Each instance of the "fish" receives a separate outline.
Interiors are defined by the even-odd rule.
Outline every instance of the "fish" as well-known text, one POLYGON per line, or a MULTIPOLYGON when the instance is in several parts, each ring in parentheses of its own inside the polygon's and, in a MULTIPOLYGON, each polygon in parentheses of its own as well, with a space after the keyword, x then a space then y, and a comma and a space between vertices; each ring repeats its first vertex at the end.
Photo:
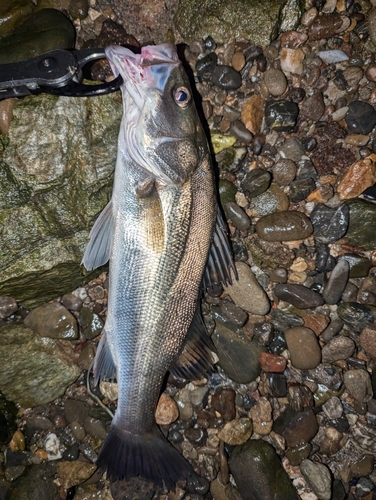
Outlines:
POLYGON ((119 134, 112 198, 94 223, 82 262, 88 271, 109 262, 109 288, 107 317, 94 362, 94 384, 102 380, 118 380, 118 404, 108 435, 103 444, 96 463, 113 481, 138 476, 157 485, 173 489, 178 481, 193 484, 199 477, 187 460, 165 438, 155 421, 155 412, 162 385, 168 372, 190 379, 199 378, 213 367, 212 345, 201 316, 199 301, 203 287, 219 281, 226 283, 232 280, 231 269, 236 273, 224 221, 218 206, 210 149, 195 104, 187 75, 173 45, 163 44, 155 46, 146 46, 137 54, 127 48, 113 45, 106 48, 105 52, 115 76, 121 75, 123 111, 119 134))

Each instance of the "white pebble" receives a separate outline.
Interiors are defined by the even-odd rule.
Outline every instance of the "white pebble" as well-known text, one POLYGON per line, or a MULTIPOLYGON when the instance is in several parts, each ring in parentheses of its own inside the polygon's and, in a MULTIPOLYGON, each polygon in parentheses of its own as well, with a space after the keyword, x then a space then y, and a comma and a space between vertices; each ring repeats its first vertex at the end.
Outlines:
POLYGON ((347 107, 349 106, 345 106, 335 111, 332 115, 333 122, 334 121, 338 121, 342 120, 345 116, 349 108, 347 107))
POLYGON ((317 54, 320 59, 327 64, 337 63, 345 61, 349 59, 348 55, 346 54, 341 50, 323 50, 325 51, 321 51, 317 54))
POLYGON ((52 433, 47 436, 45 443, 45 449, 47 453, 48 460, 56 460, 62 458, 62 455, 59 448, 60 448, 60 442, 56 435, 57 434, 52 433))

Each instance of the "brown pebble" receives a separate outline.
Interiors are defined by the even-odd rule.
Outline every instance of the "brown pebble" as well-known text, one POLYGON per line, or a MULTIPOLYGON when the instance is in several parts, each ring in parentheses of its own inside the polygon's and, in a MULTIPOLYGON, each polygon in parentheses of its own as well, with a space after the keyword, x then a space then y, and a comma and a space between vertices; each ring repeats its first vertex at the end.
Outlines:
POLYGON ((162 393, 158 402, 155 414, 156 421, 158 425, 168 425, 178 419, 179 415, 179 411, 176 403, 173 398, 166 394, 162 393))
POLYGON ((360 335, 360 345, 371 357, 376 359, 376 325, 367 325, 362 331, 360 335))
POLYGON ((370 63, 366 70, 365 73, 366 78, 371 82, 376 82, 376 62, 370 63))
POLYGON ((321 360, 321 351, 315 333, 310 328, 302 327, 295 327, 289 328, 285 331, 285 337, 288 348, 290 352, 291 362, 294 367, 298 369, 312 369, 317 367, 321 360))
POLYGON ((13 109, 17 101, 18 100, 14 98, 4 99, 4 100, 0 101, 0 133, 7 134, 13 117, 13 109))
POLYGON ((241 71, 245 65, 245 57, 243 53, 239 51, 236 51, 233 56, 232 59, 231 64, 233 68, 237 71, 241 71))
POLYGON ((338 195, 340 200, 345 200, 358 197, 364 190, 373 185, 376 181, 376 166, 374 162, 376 159, 376 155, 372 154, 367 158, 358 161, 352 164, 347 170, 337 188, 338 195))
POLYGON ((266 352, 261 352, 260 357, 260 364, 262 369, 266 372, 272 372, 277 373, 282 372, 286 369, 287 360, 282 356, 266 352))
POLYGON ((229 421, 233 420, 236 416, 235 401, 235 397, 236 395, 234 390, 230 388, 221 388, 214 393, 211 400, 211 404, 214 410, 218 411, 220 413, 224 420, 229 421))
POLYGON ((242 121, 246 127, 251 133, 255 134, 260 132, 262 122, 264 115, 264 102, 261 96, 257 94, 253 94, 245 103, 243 107, 241 115, 242 121))
POLYGON ((330 321, 330 319, 326 316, 322 314, 309 314, 304 317, 304 326, 314 331, 317 336, 321 334, 324 331, 328 325, 330 321))
POLYGON ((10 448, 12 452, 20 451, 24 451, 25 449, 25 438, 23 434, 20 430, 17 430, 13 435, 11 440, 9 444, 9 448, 10 448))

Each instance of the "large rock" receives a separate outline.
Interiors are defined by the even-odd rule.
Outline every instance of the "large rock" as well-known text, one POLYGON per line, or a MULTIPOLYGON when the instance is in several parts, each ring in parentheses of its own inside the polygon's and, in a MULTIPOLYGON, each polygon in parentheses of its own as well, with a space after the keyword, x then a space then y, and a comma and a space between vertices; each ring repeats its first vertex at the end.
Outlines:
POLYGON ((75 288, 84 281, 85 272, 80 263, 94 219, 106 204, 110 195, 117 148, 117 139, 122 109, 120 93, 88 99, 39 95, 18 100, 14 109, 14 117, 7 135, 0 135, 0 238, 2 242, 2 251, 0 255, 0 294, 11 296, 29 306, 40 304, 75 288))
POLYGON ((187 2, 181 2, 175 16, 175 25, 185 41, 191 41, 203 37, 212 36, 216 42, 227 42, 232 35, 237 39, 250 40, 256 45, 268 45, 271 40, 271 34, 277 32, 281 21, 280 17, 281 5, 280 0, 237 0, 230 2, 226 0, 191 0, 187 2))
POLYGON ((74 364, 74 353, 69 341, 56 340, 47 338, 42 338, 35 332, 21 325, 8 325, 0 329, 0 389, 6 398, 25 407, 33 407, 47 403, 62 395, 67 387, 76 380, 80 373, 80 369, 74 364))

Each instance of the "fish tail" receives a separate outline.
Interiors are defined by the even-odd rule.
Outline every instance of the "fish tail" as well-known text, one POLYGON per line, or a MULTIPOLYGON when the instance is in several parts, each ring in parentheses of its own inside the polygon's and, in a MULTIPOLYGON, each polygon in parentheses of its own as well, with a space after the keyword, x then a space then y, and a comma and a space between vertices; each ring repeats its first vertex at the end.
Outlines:
POLYGON ((188 462, 167 440, 156 426, 152 431, 144 434, 137 434, 122 429, 113 424, 99 454, 97 461, 98 469, 107 469, 107 475, 114 481, 138 476, 159 486, 164 486, 171 490, 175 489, 175 485, 178 481, 185 480, 189 489, 200 484, 201 480, 188 462))

